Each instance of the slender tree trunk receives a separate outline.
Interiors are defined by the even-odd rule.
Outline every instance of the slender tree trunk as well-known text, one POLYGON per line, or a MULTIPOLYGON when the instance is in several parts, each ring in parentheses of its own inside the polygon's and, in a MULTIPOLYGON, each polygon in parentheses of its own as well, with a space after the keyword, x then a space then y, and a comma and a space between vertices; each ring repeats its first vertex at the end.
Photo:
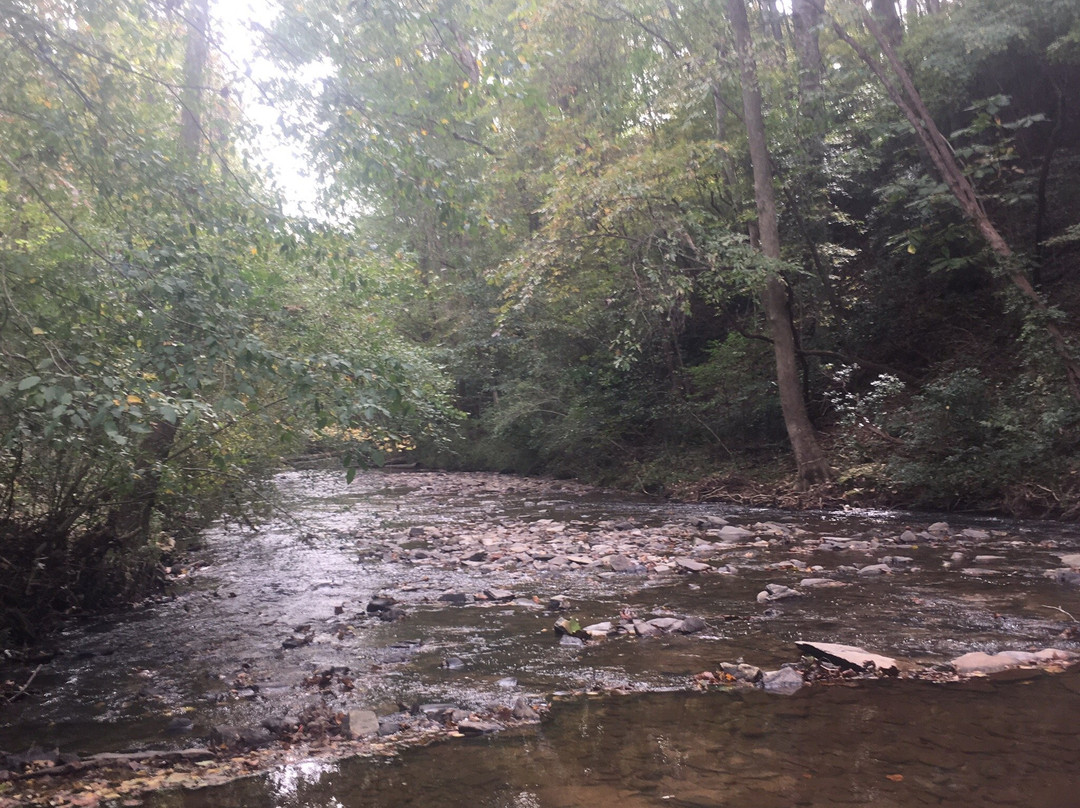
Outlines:
POLYGON ((823 66, 819 43, 819 31, 822 20, 822 12, 812 0, 793 0, 792 7, 793 39, 799 66, 799 79, 800 107, 803 115, 817 127, 821 125, 822 111, 821 98, 823 66))
POLYGON ((187 26, 187 34, 184 65, 184 85, 181 97, 180 151, 182 156, 192 165, 197 161, 203 139, 203 91, 209 44, 209 0, 190 0, 185 6, 184 15, 187 26))
MULTIPOLYGON (((911 124, 938 172, 958 202, 965 215, 1000 259, 1006 275, 1021 294, 1041 315, 1049 314, 1049 306, 1036 291, 1018 263, 1010 246, 989 217, 974 187, 963 171, 948 141, 937 127, 906 69, 885 33, 874 19, 857 0, 848 0, 853 6, 862 12, 866 26, 877 42, 885 58, 885 65, 875 58, 834 19, 832 23, 837 35, 847 43, 879 79, 890 98, 900 109, 911 124)), ((1050 338, 1052 347, 1062 363, 1073 398, 1080 402, 1080 361, 1073 354, 1063 333, 1055 322, 1044 316, 1043 327, 1050 338)))
POLYGON ((898 14, 895 0, 872 0, 872 12, 879 24, 881 29, 888 41, 894 48, 899 46, 903 38, 903 25, 898 14))
MULTIPOLYGON (((797 464, 800 485, 804 487, 829 480, 831 474, 805 406, 797 362, 795 335, 788 308, 788 287, 778 274, 773 273, 767 279, 763 302, 774 350, 778 387, 785 424, 797 464)), ((728 12, 734 32, 741 69, 742 97, 752 165, 761 250, 770 259, 780 260, 780 246, 775 195, 772 184, 772 173, 765 134, 761 94, 744 0, 727 0, 728 12)))

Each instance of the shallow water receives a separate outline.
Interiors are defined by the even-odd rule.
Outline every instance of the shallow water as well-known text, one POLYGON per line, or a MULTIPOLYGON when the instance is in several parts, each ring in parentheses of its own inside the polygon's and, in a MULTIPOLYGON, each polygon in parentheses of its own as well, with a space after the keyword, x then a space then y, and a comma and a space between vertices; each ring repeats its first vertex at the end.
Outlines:
MULTIPOLYGON (((55 638, 55 657, 42 666, 27 697, 0 712, 0 749, 21 750, 33 745, 81 754, 199 745, 216 724, 256 724, 266 717, 296 714, 318 700, 337 710, 364 705, 383 715, 420 702, 451 702, 476 711, 564 691, 689 689, 693 675, 739 659, 767 669, 798 659, 796 639, 847 643, 921 664, 939 664, 968 651, 1079 647, 1065 631, 1080 612, 1080 591, 1045 578, 1063 553, 1080 551, 1077 529, 1053 523, 948 518, 953 530, 978 526, 989 537, 894 544, 905 527, 921 531, 938 516, 884 512, 790 513, 659 502, 557 483, 479 474, 371 472, 346 485, 339 472, 305 470, 279 476, 286 518, 272 520, 257 533, 223 526, 209 531, 169 596, 125 614, 70 628, 55 638), (770 522, 807 531, 799 538, 721 548, 711 562, 733 566, 734 575, 616 574, 589 568, 574 570, 482 569, 427 560, 416 552, 450 539, 499 534, 535 542, 549 530, 578 536, 582 547, 611 540, 613 522, 631 522, 645 534, 686 525, 701 515, 721 515, 737 526, 770 522), (642 639, 622 637, 573 649, 559 645, 551 626, 558 615, 540 608, 554 594, 568 595, 583 626, 621 613, 699 615, 709 626, 700 634, 642 639), (755 597, 769 582, 795 586, 814 564, 850 583, 846 588, 806 591, 804 597, 761 605, 755 597), (437 600, 444 591, 474 593, 490 586, 512 590, 517 601, 453 606, 437 600), (872 552, 820 550, 816 540, 830 534, 895 542, 872 552), (888 553, 912 559, 895 574, 878 577, 839 574, 842 566, 871 564, 888 553), (365 613, 369 598, 382 592, 398 598, 408 617, 386 624, 365 613), (971 575, 947 561, 956 550, 998 557, 971 575), (315 671, 347 668, 351 687, 312 688, 315 671), (191 729, 170 735, 170 721, 190 717, 191 729), (283 649, 283 640, 303 635, 309 644, 283 649), (460 670, 443 667, 449 656, 463 661, 460 670)), ((538 732, 416 750, 388 767, 355 761, 324 772, 321 763, 279 774, 297 788, 291 797, 254 780, 199 805, 412 805, 425 798, 444 804, 512 805, 703 804, 940 804, 951 793, 958 804, 1057 805, 1051 786, 1075 768, 1059 761, 1054 744, 1080 760, 1080 745, 1061 717, 1076 713, 1076 678, 1072 674, 1025 683, 944 686, 895 681, 801 694, 792 699, 761 694, 653 694, 558 705, 538 732), (1012 787, 997 776, 1016 767, 1032 802, 993 802, 1012 787), (950 748, 970 756, 934 774, 931 759, 952 760, 950 748), (919 758, 898 758, 906 748, 939 750, 919 758), (489 800, 477 791, 488 781, 503 783, 489 800), (977 787, 981 802, 955 796, 977 787), (912 770, 886 771, 904 761, 912 770), (920 735, 900 732, 907 721, 920 735)), ((6 679, 25 682, 34 665, 0 669, 6 679)))
POLYGON ((474 808, 538 808, 672 806, 735 806, 772 807, 871 805, 881 808, 940 805, 1051 808, 1075 806, 1080 773, 1080 725, 1074 720, 1080 701, 1080 675, 1070 673, 1024 681, 933 685, 923 682, 887 680, 811 690, 786 698, 750 691, 701 694, 661 693, 559 702, 537 731, 412 750, 390 763, 355 760, 332 763, 307 761, 220 788, 158 795, 150 804, 156 808, 301 808, 463 806, 474 808))

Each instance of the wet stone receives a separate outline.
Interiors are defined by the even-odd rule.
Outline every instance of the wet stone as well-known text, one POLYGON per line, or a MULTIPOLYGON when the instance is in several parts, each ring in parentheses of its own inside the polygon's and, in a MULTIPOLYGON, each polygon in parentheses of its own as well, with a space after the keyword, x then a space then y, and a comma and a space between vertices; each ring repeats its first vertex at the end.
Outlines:
POLYGON ((495 722, 474 720, 464 720, 457 723, 457 727, 458 731, 466 735, 481 735, 495 733, 504 729, 503 725, 495 722))
POLYGON ((552 611, 564 611, 569 609, 571 605, 570 598, 564 595, 560 595, 549 598, 548 605, 548 609, 552 611))
POLYGON ((355 738, 359 738, 378 734, 380 729, 379 719, 373 711, 362 709, 354 709, 348 711, 342 724, 342 732, 346 735, 355 738))
POLYGON ((470 594, 457 592, 448 592, 441 594, 438 598, 439 602, 447 603, 453 605, 464 605, 472 602, 474 597, 470 594))
POLYGON ((688 616, 682 620, 682 623, 677 630, 679 633, 686 634, 696 633, 705 629, 708 626, 702 618, 694 616, 688 616))
POLYGON ((876 576, 890 574, 892 571, 891 567, 887 564, 882 563, 880 564, 870 565, 860 568, 858 572, 859 576, 876 576))
POLYGON ((686 558, 679 558, 674 561, 677 567, 692 573, 698 573, 706 571, 711 568, 708 564, 686 558))
POLYGON ((537 714, 530 706, 524 697, 518 697, 514 702, 511 712, 512 717, 517 720, 533 720, 537 718, 537 714))
POLYGON ((833 643, 808 642, 800 641, 795 644, 802 651, 810 655, 844 667, 864 671, 875 669, 882 672, 899 670, 895 659, 872 653, 858 647, 833 643))
POLYGON ((761 669, 755 666, 744 663, 725 663, 720 664, 721 671, 737 681, 752 683, 759 681, 763 675, 761 669))
POLYGON ((643 572, 644 568, 626 556, 621 554, 612 556, 607 563, 612 571, 622 573, 634 573, 643 572))
POLYGON ((804 578, 799 583, 800 586, 808 588, 842 588, 849 585, 843 582, 825 578, 804 578))
POLYGON ((803 594, 796 590, 781 584, 767 584, 765 590, 757 594, 757 602, 761 603, 770 602, 799 597, 803 594))
POLYGON ((762 675, 761 682, 764 691, 785 695, 792 695, 804 686, 803 676, 795 668, 785 667, 778 670, 766 672, 762 675))
POLYGON ((563 646, 574 647, 583 647, 585 644, 583 640, 574 636, 565 634, 560 637, 559 645, 563 646))
POLYGON ((397 602, 395 599, 387 596, 377 596, 372 598, 366 606, 366 610, 369 614, 373 614, 390 610, 397 602))

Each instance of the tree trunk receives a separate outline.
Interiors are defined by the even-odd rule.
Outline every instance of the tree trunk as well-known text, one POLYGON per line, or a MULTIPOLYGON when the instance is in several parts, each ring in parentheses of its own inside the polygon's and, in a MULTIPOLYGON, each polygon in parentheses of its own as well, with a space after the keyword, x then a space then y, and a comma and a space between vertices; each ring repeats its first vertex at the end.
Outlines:
POLYGON ((878 78, 889 96, 912 125, 918 138, 928 153, 937 171, 958 202, 961 209, 1000 260, 1006 275, 1020 293, 1043 317, 1043 327, 1050 338, 1051 344, 1064 368, 1067 382, 1074 398, 1080 402, 1080 361, 1074 356, 1062 331, 1049 316, 1049 307, 1036 291, 1020 266, 1010 246, 990 219, 974 187, 963 171, 948 141, 937 127, 906 69, 882 28, 857 0, 849 0, 850 4, 862 12, 865 24, 879 45, 892 76, 887 71, 885 65, 875 58, 834 19, 832 23, 837 35, 847 43, 878 78))
POLYGON ((821 123, 821 97, 823 66, 819 43, 819 30, 822 19, 822 13, 812 0, 793 0, 792 7, 793 38, 799 66, 799 79, 800 105, 802 113, 817 126, 821 123))
POLYGON ((187 34, 183 76, 184 86, 181 95, 180 153, 192 165, 197 161, 203 139, 202 107, 205 70, 208 58, 209 36, 209 0, 191 0, 185 7, 184 20, 187 26, 187 34))
MULTIPOLYGON (((797 464, 800 485, 804 487, 828 480, 831 474, 806 410, 796 359, 796 347, 794 330, 788 311, 788 287, 779 276, 773 272, 767 279, 763 302, 774 349, 777 379, 783 416, 797 464)), ((733 27, 741 70, 742 97, 752 165, 761 250, 766 257, 777 260, 781 257, 775 195, 772 184, 772 173, 765 133, 761 94, 744 0, 728 0, 728 12, 733 27)))
POLYGON ((894 47, 899 47, 903 37, 903 25, 898 14, 895 0, 872 0, 872 12, 889 43, 894 47))

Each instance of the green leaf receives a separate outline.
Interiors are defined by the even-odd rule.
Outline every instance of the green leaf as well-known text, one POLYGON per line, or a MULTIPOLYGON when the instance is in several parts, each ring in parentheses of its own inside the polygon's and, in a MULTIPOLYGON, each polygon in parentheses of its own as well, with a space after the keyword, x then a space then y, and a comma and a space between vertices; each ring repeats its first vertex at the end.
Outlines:
POLYGON ((37 385, 41 382, 41 377, 37 376, 30 376, 22 379, 18 385, 18 390, 21 391, 29 390, 37 385))

